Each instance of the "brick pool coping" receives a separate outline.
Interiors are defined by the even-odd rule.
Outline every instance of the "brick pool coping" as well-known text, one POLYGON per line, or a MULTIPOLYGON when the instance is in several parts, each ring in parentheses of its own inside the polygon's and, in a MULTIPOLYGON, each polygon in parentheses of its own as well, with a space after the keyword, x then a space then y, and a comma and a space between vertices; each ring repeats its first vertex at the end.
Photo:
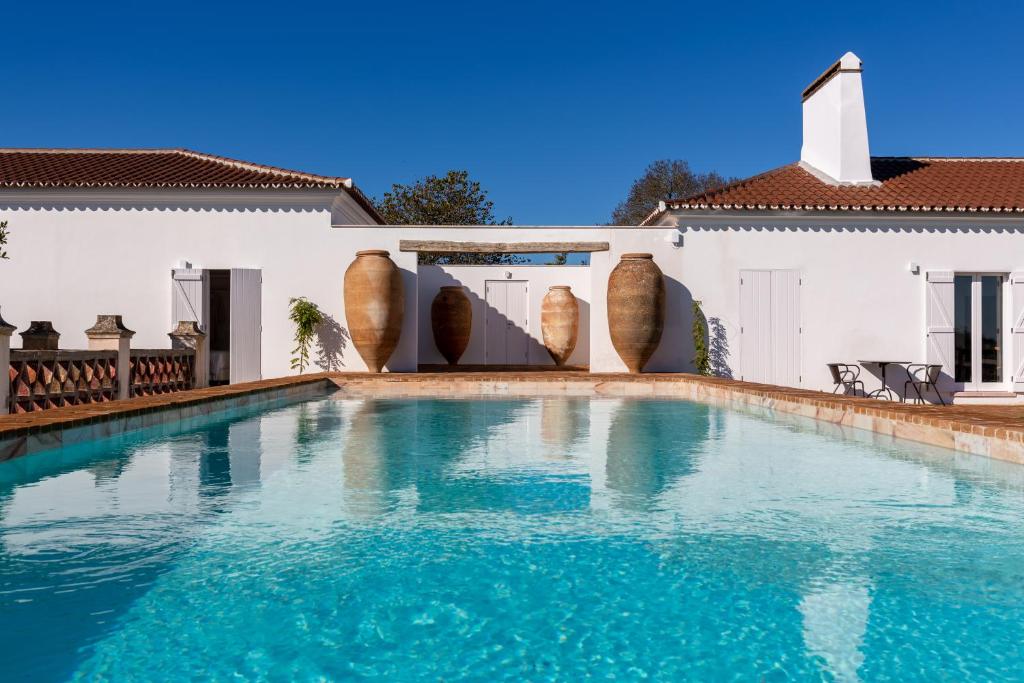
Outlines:
POLYGON ((674 373, 626 374, 571 371, 447 372, 431 373, 317 373, 119 401, 61 408, 26 414, 0 416, 0 461, 71 442, 71 434, 78 441, 182 419, 251 403, 336 387, 341 393, 356 396, 471 396, 492 395, 525 396, 588 395, 680 398, 721 405, 748 406, 797 415, 890 436, 1017 463, 1024 463, 1024 406, 917 406, 718 378, 674 373))

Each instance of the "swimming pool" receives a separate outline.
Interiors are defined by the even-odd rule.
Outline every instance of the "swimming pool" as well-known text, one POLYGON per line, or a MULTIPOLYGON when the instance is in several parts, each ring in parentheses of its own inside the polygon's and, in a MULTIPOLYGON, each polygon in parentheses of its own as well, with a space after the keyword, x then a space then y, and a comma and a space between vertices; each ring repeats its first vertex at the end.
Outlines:
POLYGON ((352 679, 577 680, 585 675, 633 680, 1013 680, 1024 667, 1024 468, 877 438, 835 439, 819 422, 777 419, 681 401, 613 399, 359 399, 331 396, 258 412, 238 413, 194 431, 169 436, 149 431, 0 464, 0 680, 352 679))

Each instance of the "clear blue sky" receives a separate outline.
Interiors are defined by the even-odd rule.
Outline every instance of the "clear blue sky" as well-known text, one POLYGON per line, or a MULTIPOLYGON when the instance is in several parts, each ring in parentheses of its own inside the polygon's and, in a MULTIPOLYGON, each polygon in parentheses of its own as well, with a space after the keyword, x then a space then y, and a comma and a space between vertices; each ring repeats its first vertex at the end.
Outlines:
POLYGON ((511 215, 518 223, 602 223, 649 161, 659 158, 687 158, 695 168, 741 177, 798 159, 800 143, 800 90, 847 49, 862 57, 873 154, 1024 156, 1024 77, 1021 3, 869 2, 760 3, 588 2, 447 3, 415 2, 226 4, 154 2, 122 7, 100 2, 63 5, 9 1, 0 12, 4 95, 0 115, 0 146, 183 147, 312 172, 351 176, 369 195, 378 196, 393 183, 465 167, 490 190, 499 216, 511 215))

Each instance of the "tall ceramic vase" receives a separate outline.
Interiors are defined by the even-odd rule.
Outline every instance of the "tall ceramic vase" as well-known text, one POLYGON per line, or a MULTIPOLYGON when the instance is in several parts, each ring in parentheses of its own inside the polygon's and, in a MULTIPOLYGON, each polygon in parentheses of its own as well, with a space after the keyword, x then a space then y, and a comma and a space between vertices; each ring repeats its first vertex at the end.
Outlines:
POLYGON ((658 347, 664 326, 666 302, 666 291, 662 271, 654 262, 651 253, 625 253, 609 277, 607 299, 609 330, 613 346, 630 373, 639 373, 658 347))
POLYGON ((436 348, 451 366, 456 364, 467 348, 470 339, 472 323, 472 306, 462 286, 443 286, 433 300, 431 307, 431 325, 436 348))
POLYGON ((389 252, 384 250, 366 250, 356 252, 356 258, 344 273, 344 300, 348 329, 355 348, 366 364, 369 372, 379 373, 390 357, 398 343, 401 331, 404 306, 404 292, 399 270, 389 257, 389 252))
POLYGON ((576 347, 579 327, 579 308, 578 303, 569 286, 560 285, 550 287, 541 304, 541 326, 544 345, 557 366, 564 365, 576 347))

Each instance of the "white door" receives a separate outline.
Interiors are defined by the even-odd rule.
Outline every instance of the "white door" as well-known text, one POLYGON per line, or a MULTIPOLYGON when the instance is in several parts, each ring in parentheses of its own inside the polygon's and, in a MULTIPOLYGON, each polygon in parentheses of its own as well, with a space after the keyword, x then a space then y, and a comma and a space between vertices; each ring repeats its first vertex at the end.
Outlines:
POLYGON ((801 278, 796 270, 745 270, 740 272, 740 380, 796 387, 801 385, 800 340, 801 333, 800 312, 800 294, 801 278))
POLYGON ((1009 379, 1005 366, 1006 354, 1004 293, 1007 278, 999 274, 972 274, 956 273, 953 279, 953 368, 954 380, 968 390, 1005 390, 1009 379))
POLYGON ((262 275, 260 269, 230 269, 230 383, 236 383, 261 380, 261 299, 262 275))
POLYGON ((528 281, 488 280, 485 284, 485 363, 500 365, 528 365, 529 344, 528 297, 528 281))
POLYGON ((172 314, 169 329, 175 329, 180 321, 196 321, 205 332, 209 333, 209 280, 208 273, 202 269, 172 269, 172 314))

